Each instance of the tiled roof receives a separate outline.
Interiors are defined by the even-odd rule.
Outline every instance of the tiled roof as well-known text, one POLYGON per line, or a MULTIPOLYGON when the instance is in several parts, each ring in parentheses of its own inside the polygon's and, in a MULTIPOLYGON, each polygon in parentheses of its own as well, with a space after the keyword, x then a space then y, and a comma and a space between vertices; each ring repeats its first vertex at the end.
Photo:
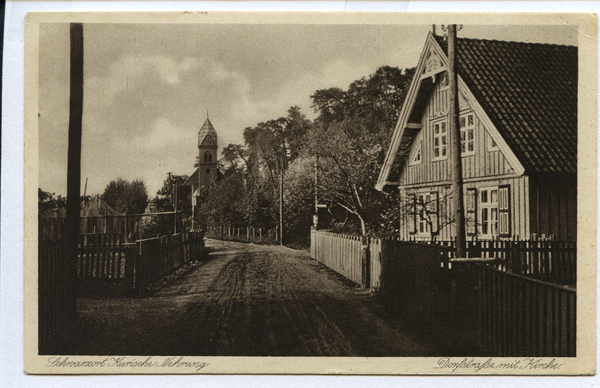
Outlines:
MULTIPOLYGON (((469 88, 527 171, 532 172, 577 172, 577 107, 578 53, 577 47, 557 45, 524 43, 458 38, 457 43, 457 57, 459 73, 469 88)), ((447 43, 440 37, 436 37, 443 49, 447 51, 447 43)))

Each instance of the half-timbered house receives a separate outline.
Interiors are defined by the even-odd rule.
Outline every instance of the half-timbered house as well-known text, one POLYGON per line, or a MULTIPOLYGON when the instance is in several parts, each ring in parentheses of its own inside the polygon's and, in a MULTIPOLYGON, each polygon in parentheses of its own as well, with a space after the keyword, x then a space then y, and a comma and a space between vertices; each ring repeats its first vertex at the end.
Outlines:
MULTIPOLYGON (((544 235, 563 240, 575 240, 577 220, 577 86, 578 52, 576 47, 566 46, 458 38, 457 43, 457 57, 460 139, 467 235, 469 239, 529 239, 534 235, 544 235)), ((400 239, 452 239, 455 234, 449 198, 452 192, 448 123, 449 101, 447 43, 444 38, 429 33, 406 99, 402 107, 377 184, 379 191, 386 186, 396 186, 402 193, 400 239)))

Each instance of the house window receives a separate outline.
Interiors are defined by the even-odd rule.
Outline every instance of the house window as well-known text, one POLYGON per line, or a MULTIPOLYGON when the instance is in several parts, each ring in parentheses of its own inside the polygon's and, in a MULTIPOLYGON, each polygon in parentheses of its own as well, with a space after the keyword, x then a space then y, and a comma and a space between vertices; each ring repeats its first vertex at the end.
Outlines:
POLYGON ((438 192, 431 192, 429 193, 424 193, 414 194, 409 196, 409 203, 411 218, 410 233, 428 237, 432 236, 432 232, 437 233, 439 226, 438 222, 439 204, 438 192))
POLYGON ((492 137, 488 135, 488 151, 496 151, 498 150, 498 146, 494 139, 492 137))
POLYGON ((447 158, 447 126, 445 121, 441 121, 433 124, 434 139, 433 160, 441 160, 447 158))
POLYGON ((410 165, 422 164, 421 163, 422 159, 421 150, 421 142, 418 143, 420 144, 418 144, 414 155, 410 163, 410 165))
POLYGON ((492 238, 499 235, 498 222, 498 215, 499 211, 498 206, 499 189, 495 187, 490 188, 485 188, 480 190, 479 197, 480 198, 479 205, 479 217, 480 234, 484 237, 492 238))
POLYGON ((465 156, 474 154, 474 116, 472 112, 459 118, 460 125, 461 147, 461 155, 465 156))

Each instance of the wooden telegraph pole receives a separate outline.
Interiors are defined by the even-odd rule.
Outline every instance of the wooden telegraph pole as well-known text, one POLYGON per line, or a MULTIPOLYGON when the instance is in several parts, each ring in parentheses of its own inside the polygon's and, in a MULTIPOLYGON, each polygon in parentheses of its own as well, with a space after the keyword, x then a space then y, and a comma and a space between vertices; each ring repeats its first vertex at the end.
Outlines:
POLYGON ((456 25, 448 25, 448 53, 449 65, 450 117, 449 124, 450 146, 450 152, 454 195, 452 196, 455 222, 456 228, 456 258, 466 258, 465 221, 463 195, 463 187, 462 168, 459 117, 459 107, 456 64, 456 25))
POLYGON ((62 288, 61 296, 63 300, 59 302, 62 307, 62 324, 59 328, 63 343, 57 345, 60 354, 68 354, 72 352, 77 341, 76 337, 78 320, 76 307, 77 295, 77 269, 80 216, 81 147, 82 131, 83 93, 83 27, 81 23, 70 23, 70 91, 68 149, 66 220, 64 240, 65 254, 65 271, 63 280, 57 286, 62 288))

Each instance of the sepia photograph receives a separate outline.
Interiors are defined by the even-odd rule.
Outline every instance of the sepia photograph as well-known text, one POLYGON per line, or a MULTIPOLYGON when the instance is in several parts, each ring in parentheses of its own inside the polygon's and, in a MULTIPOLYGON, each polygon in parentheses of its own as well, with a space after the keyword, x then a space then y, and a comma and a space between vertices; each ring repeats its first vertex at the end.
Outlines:
POLYGON ((597 211, 593 196, 587 206, 580 187, 595 176, 597 53, 588 35, 597 35, 596 16, 543 14, 538 18, 504 14, 492 21, 465 15, 331 15, 198 13, 185 15, 32 14, 26 20, 25 214, 26 370, 31 373, 112 373, 581 374, 595 367, 595 225, 585 227, 581 213, 597 211), (581 235, 592 237, 582 250, 581 235))

